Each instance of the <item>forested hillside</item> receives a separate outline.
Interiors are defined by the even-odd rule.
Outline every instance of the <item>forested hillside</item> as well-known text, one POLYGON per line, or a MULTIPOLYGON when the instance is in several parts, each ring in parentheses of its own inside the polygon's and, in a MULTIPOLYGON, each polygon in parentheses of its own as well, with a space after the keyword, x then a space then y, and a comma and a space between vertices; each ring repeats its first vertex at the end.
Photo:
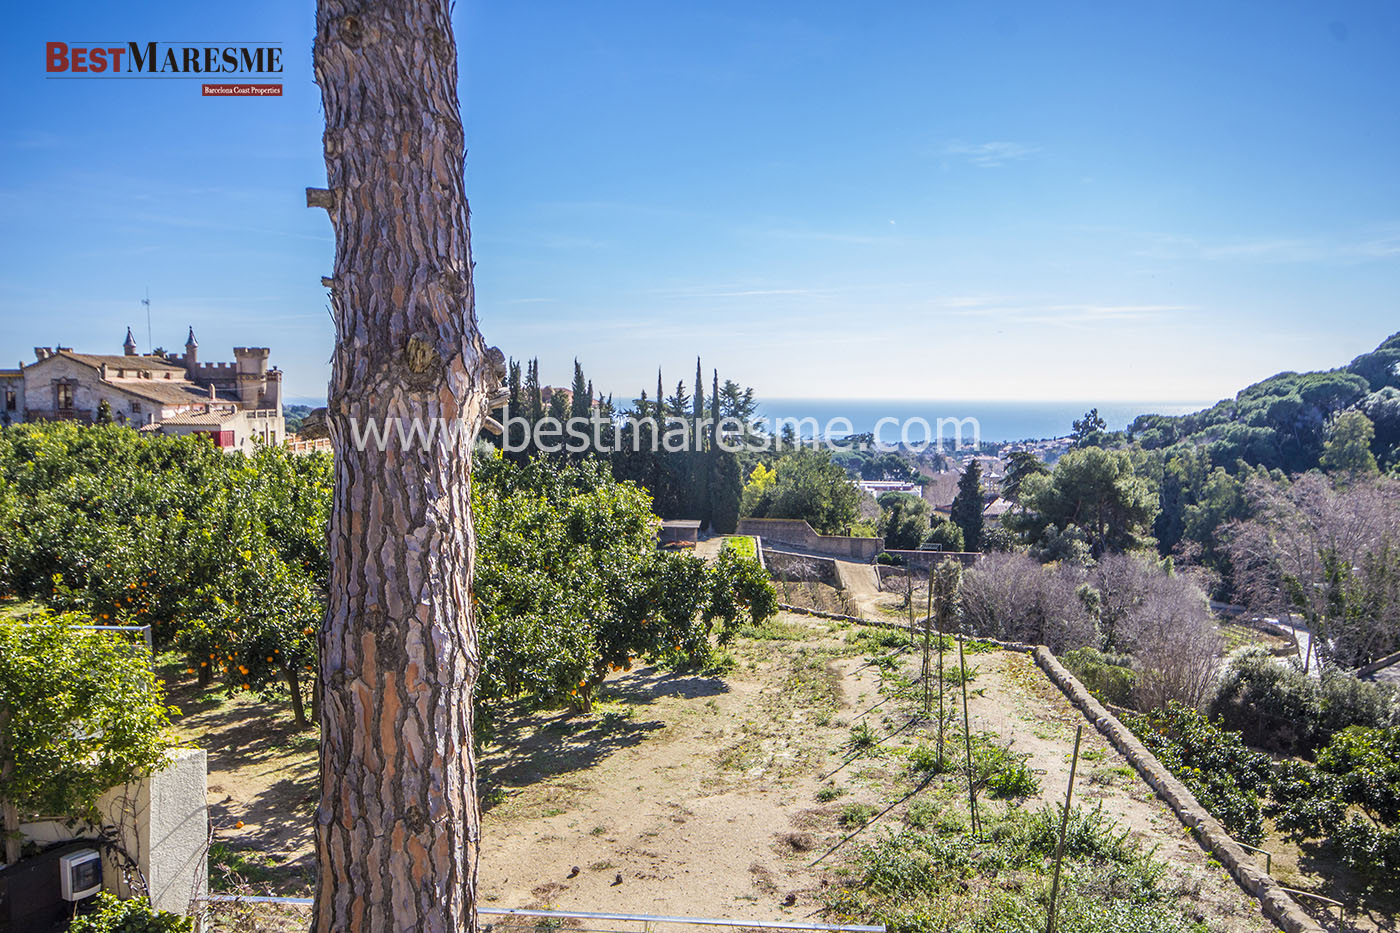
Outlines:
MULTIPOLYGON (((1324 372, 1283 372, 1255 384, 1203 411, 1181 416, 1141 415, 1130 426, 1127 437, 1145 449, 1158 450, 1186 444, 1205 449, 1212 466, 1232 467, 1239 459, 1250 465, 1296 473, 1319 466, 1328 436, 1329 423, 1344 413, 1356 412, 1365 416, 1374 431, 1368 446, 1382 467, 1394 467, 1400 457, 1400 332, 1387 338, 1373 351, 1357 357, 1347 366, 1324 372)), ((1364 426, 1357 421, 1353 430, 1364 431, 1364 426)))

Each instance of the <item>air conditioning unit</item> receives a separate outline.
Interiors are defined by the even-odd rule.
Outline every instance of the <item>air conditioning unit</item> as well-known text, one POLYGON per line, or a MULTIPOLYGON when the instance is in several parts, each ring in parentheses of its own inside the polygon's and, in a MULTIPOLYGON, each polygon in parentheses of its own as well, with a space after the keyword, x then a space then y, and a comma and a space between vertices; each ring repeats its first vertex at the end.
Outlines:
POLYGON ((94 895, 101 890, 102 880, 102 857, 96 849, 82 849, 64 855, 59 859, 60 883, 62 899, 71 902, 79 901, 94 895))

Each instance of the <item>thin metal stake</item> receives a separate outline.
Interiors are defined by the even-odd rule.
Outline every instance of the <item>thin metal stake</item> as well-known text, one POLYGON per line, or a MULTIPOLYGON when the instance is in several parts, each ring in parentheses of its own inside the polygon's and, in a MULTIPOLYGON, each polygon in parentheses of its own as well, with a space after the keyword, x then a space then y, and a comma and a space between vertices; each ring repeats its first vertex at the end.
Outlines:
POLYGON ((968 711, 967 684, 967 672, 963 649, 963 632, 959 625, 958 637, 959 663, 960 669, 963 704, 966 759, 970 812, 970 816, 974 839, 980 839, 980 825, 976 803, 973 763, 970 738, 970 719, 968 711))
POLYGON ((921 670, 921 679, 923 686, 923 713, 925 718, 931 713, 930 648, 931 632, 933 621, 934 592, 935 574, 933 563, 930 561, 928 585, 927 613, 924 622, 924 631, 923 650, 921 670))
POLYGON ((908 610, 909 626, 909 647, 911 651, 915 648, 915 614, 912 599, 912 567, 906 567, 906 602, 908 610))
POLYGON ((1077 727, 1072 762, 1058 842, 1056 848, 1053 876, 1046 933, 1054 933, 1059 882, 1073 790, 1083 728, 1082 724, 1077 727))
POLYGON ((937 660, 938 674, 938 690, 939 708, 938 731, 938 759, 940 773, 945 767, 944 753, 945 745, 945 722, 946 718, 945 705, 944 660, 944 621, 946 613, 940 608, 937 627, 938 633, 938 656, 937 660))

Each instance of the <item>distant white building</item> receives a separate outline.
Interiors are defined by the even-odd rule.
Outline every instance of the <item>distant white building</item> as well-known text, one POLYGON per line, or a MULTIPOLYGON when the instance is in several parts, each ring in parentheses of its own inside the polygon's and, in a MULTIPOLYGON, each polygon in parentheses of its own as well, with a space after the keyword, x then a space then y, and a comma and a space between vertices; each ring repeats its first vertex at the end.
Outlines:
POLYGON ((234 347, 235 362, 200 363, 193 329, 188 334, 185 354, 139 355, 129 328, 121 355, 79 353, 67 347, 35 347, 36 360, 15 370, 0 370, 0 391, 3 395, 0 423, 9 424, 25 421, 71 420, 95 424, 105 406, 113 422, 146 431, 173 435, 206 434, 220 449, 251 451, 257 443, 282 446, 286 434, 282 408, 281 371, 267 368, 268 348, 234 347))
POLYGON ((922 495, 922 487, 918 484, 905 481, 871 480, 858 480, 857 484, 859 488, 877 498, 884 493, 893 492, 904 493, 918 497, 922 495))

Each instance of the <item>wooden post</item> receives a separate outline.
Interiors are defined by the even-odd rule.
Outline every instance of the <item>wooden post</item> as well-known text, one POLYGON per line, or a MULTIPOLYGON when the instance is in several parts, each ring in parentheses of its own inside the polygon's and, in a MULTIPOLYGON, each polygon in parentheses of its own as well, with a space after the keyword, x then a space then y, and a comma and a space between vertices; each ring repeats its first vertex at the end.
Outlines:
POLYGON ((1046 933, 1054 933, 1059 882, 1073 790, 1082 735, 1083 725, 1078 725, 1076 732, 1076 736, 1060 831, 1056 849, 1046 933))

